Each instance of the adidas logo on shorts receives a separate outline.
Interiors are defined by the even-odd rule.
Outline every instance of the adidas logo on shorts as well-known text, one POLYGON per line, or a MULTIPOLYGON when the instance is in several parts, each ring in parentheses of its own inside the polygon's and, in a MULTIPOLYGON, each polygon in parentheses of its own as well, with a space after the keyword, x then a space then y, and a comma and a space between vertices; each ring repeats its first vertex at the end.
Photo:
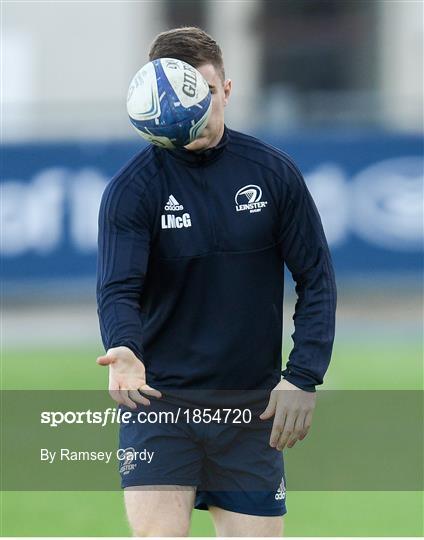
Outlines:
POLYGON ((184 209, 183 205, 180 204, 172 194, 171 194, 164 208, 165 211, 179 211, 184 209))
POLYGON ((280 485, 276 492, 275 496, 275 500, 284 500, 286 496, 286 490, 285 485, 284 478, 282 478, 280 485))

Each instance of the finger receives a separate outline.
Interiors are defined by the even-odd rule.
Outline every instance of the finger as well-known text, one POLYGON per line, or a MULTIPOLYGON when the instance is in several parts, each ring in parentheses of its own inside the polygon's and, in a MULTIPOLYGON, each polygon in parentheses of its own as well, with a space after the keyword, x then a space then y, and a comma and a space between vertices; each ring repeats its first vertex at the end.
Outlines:
POLYGON ((147 384, 144 384, 140 389, 142 392, 153 397, 161 398, 162 396, 161 392, 151 387, 147 384))
POLYGON ((135 402, 144 405, 148 406, 150 405, 150 401, 146 398, 141 395, 137 390, 132 390, 128 391, 129 398, 130 398, 135 402))
POLYGON ((295 421, 293 414, 291 414, 287 416, 285 423, 284 428, 279 438, 276 446, 279 451, 282 451, 286 445, 288 440, 294 429, 294 425, 295 421))
POLYGON ((285 427, 286 420, 287 414, 284 409, 280 410, 277 409, 274 420, 270 438, 270 446, 274 448, 276 447, 279 439, 285 427))
POLYGON ((304 421, 303 430, 301 435, 298 439, 302 440, 306 437, 310 429, 312 422, 313 410, 310 410, 306 415, 304 421))
POLYGON ((121 404, 121 398, 119 390, 111 390, 110 389, 109 394, 113 400, 119 404, 121 404))
POLYGON ((288 448, 292 448, 300 438, 303 432, 304 421, 305 417, 305 413, 299 413, 297 417, 295 422, 294 429, 287 442, 287 446, 288 448))
POLYGON ((112 380, 110 380, 109 385, 109 394, 114 401, 118 403, 120 403, 120 398, 119 387, 117 383, 116 383, 112 380))
POLYGON ((136 409, 136 404, 129 398, 127 390, 120 390, 119 392, 121 403, 131 409, 136 409))
POLYGON ((110 356, 104 355, 99 357, 98 357, 96 361, 98 365, 106 366, 111 364, 115 362, 116 360, 117 359, 113 356, 110 356))
POLYGON ((276 408, 276 404, 277 402, 275 392, 271 392, 268 404, 266 408, 263 412, 259 417, 260 419, 265 420, 272 418, 275 412, 276 408))

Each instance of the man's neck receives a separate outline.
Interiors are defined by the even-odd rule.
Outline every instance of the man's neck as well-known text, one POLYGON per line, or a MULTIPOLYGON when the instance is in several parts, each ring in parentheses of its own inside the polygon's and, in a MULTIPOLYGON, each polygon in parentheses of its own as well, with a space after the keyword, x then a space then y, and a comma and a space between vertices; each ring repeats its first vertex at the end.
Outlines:
MULTIPOLYGON (((225 127, 224 123, 218 133, 204 146, 202 146, 198 148, 196 148, 196 140, 189 144, 184 147, 187 150, 199 153, 203 152, 209 149, 213 148, 218 145, 222 138, 224 133, 225 127)), ((201 138, 197 140, 201 140, 201 138)))
POLYGON ((221 140, 224 133, 224 123, 221 128, 217 134, 211 141, 204 149, 205 150, 212 148, 218 145, 221 140))

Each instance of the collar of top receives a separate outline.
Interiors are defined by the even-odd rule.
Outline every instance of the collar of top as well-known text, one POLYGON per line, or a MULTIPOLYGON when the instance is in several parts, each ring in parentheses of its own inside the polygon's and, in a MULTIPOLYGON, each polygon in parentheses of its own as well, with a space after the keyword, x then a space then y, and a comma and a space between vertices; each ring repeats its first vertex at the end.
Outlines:
POLYGON ((178 160, 183 161, 189 165, 196 166, 201 166, 216 160, 222 153, 228 142, 229 136, 227 127, 224 125, 224 132, 222 137, 218 144, 214 147, 199 151, 190 151, 184 148, 176 148, 171 150, 167 150, 172 157, 178 160))

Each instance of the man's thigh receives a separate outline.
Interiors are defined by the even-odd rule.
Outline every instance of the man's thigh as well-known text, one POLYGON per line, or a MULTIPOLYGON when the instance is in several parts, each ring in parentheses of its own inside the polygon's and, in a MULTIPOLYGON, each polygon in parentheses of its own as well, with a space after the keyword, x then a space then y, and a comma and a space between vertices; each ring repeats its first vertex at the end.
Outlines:
MULTIPOLYGON (((190 427, 181 422, 177 424, 156 422, 141 424, 138 420, 140 411, 147 411, 142 405, 133 414, 129 422, 120 424, 120 447, 122 451, 122 458, 120 463, 121 485, 125 490, 125 503, 129 522, 135 536, 184 536, 188 534, 191 512, 194 504, 195 488, 199 484, 203 454, 191 431, 190 427), (143 461, 138 458, 148 452, 151 457, 150 461, 143 461)), ((157 412, 174 410, 169 404, 153 401, 149 410, 157 412)))
POLYGON ((158 537, 179 536, 188 536, 192 509, 194 504, 195 488, 187 486, 133 486, 125 489, 125 503, 128 520, 134 536, 154 536, 158 537))
POLYGON ((244 514, 233 512, 214 506, 210 506, 209 509, 213 519, 217 536, 222 537, 277 537, 283 535, 283 516, 257 516, 244 514))

